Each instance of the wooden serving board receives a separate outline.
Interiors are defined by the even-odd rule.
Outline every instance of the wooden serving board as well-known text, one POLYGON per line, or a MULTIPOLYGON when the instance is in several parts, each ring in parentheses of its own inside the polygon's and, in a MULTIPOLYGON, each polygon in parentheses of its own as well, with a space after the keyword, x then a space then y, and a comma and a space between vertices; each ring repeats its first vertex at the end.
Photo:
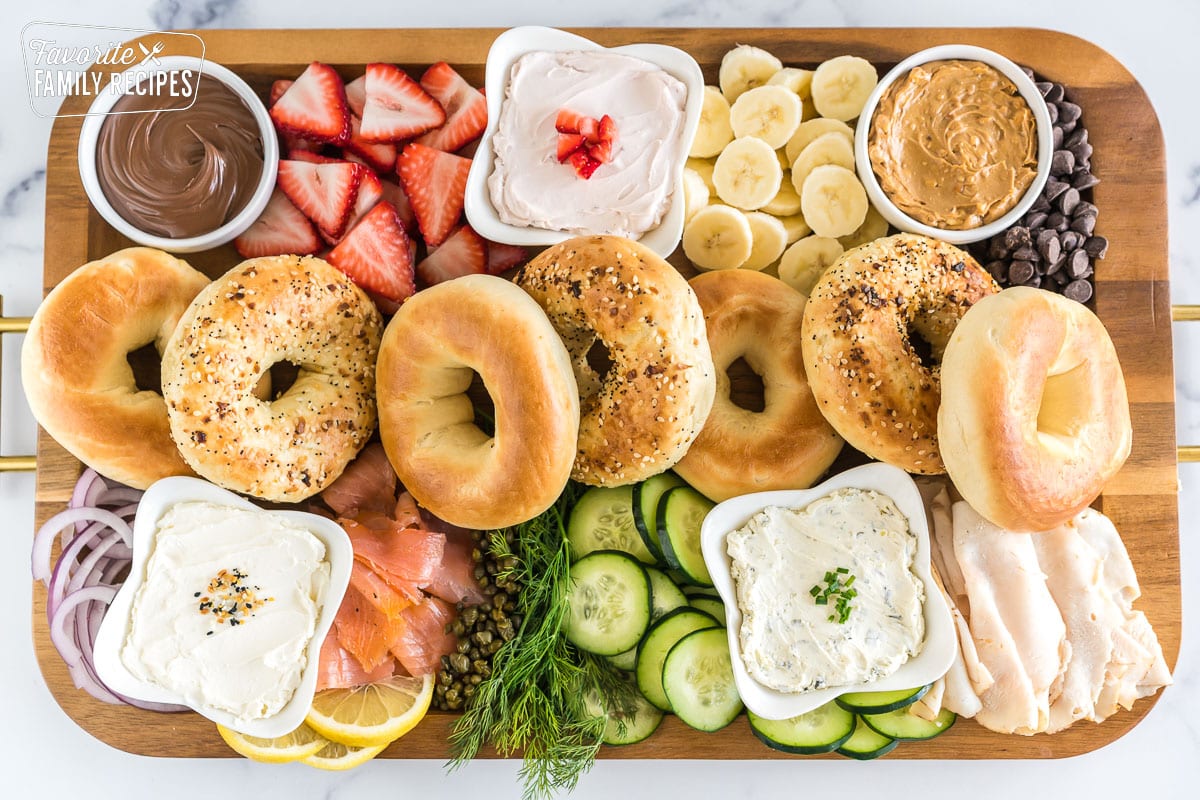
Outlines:
MULTIPOLYGON (((991 48, 1065 85, 1083 108, 1100 183, 1093 200, 1101 210, 1099 229, 1111 243, 1106 259, 1098 264, 1094 307, 1113 337, 1125 371, 1135 431, 1132 455, 1098 502, 1122 533, 1143 588, 1141 601, 1172 667, 1178 655, 1181 621, 1173 369, 1168 277, 1164 145, 1155 112, 1134 77, 1108 53, 1080 38, 1041 29, 590 29, 577 32, 606 45, 656 41, 686 49, 701 63, 709 83, 715 83, 722 54, 737 43, 756 44, 778 55, 787 65, 812 67, 825 59, 848 53, 866 57, 883 71, 914 51, 939 44, 968 43, 991 48)), ((308 30, 200 31, 210 59, 235 70, 265 97, 272 79, 296 77, 312 59, 333 64, 349 78, 361 74, 366 62, 396 62, 413 72, 439 60, 450 61, 471 83, 482 85, 488 48, 500 29, 475 30, 308 30)), ((230 757, 211 723, 196 714, 164 715, 104 704, 75 689, 47 634, 44 586, 34 583, 33 639, 44 678, 59 704, 80 726, 109 745, 140 754, 175 757, 230 757)), ((86 200, 75 161, 80 118, 58 118, 48 145, 44 286, 47 291, 79 265, 130 244, 102 221, 86 200)), ((1155 696, 1099 725, 1081 722, 1061 734, 1029 737, 998 735, 964 719, 935 741, 901 745, 889 758, 1055 758, 1085 753, 1115 740, 1139 722, 1158 700, 1155 696)), ((602 755, 619 758, 763 759, 787 757, 758 743, 743 717, 717 734, 696 733, 669 715, 657 733, 641 745, 603 750, 602 755)), ((66 505, 81 466, 43 431, 39 436, 36 518, 39 525, 66 505)), ((396 758, 445 758, 450 754, 447 737, 456 716, 434 712, 384 754, 396 758)), ((230 246, 186 258, 215 278, 240 260, 230 246)), ((86 97, 67 101, 63 113, 84 112, 86 97)))

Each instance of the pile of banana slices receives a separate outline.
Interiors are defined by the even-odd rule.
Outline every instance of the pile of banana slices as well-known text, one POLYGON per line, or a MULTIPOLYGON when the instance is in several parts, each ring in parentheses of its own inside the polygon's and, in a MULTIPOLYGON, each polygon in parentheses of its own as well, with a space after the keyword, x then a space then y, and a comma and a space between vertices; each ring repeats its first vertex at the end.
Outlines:
POLYGON ((700 270, 739 268, 769 271, 806 295, 825 268, 848 249, 887 235, 888 224, 870 204, 855 171, 853 122, 879 79, 873 65, 860 57, 845 55, 823 62, 815 71, 786 67, 771 52, 741 44, 724 55, 719 72, 719 86, 706 86, 699 128, 690 150, 683 185, 687 219, 682 242, 686 257, 700 270))

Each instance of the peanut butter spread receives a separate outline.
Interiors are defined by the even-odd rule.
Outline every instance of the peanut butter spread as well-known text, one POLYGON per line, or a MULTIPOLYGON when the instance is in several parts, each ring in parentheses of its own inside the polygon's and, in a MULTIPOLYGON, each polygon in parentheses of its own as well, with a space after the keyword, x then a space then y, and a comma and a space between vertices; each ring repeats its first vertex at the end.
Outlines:
POLYGON ((915 67, 886 91, 873 118, 869 136, 869 158, 883 190, 902 211, 922 223, 942 229, 962 230, 976 228, 998 219, 1015 206, 1035 179, 1037 167, 1036 119, 1015 85, 996 69, 976 60, 934 61, 915 67))

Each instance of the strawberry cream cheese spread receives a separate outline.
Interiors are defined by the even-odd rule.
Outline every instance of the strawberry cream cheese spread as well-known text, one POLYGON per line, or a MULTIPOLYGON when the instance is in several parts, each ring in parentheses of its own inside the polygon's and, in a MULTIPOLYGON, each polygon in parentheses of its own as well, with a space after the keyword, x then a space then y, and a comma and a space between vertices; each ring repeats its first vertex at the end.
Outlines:
POLYGON ((490 198, 504 224, 590 234, 610 234, 636 238, 659 224, 673 199, 675 168, 686 155, 686 143, 682 141, 687 90, 684 84, 656 65, 637 58, 606 51, 551 52, 540 51, 523 54, 512 67, 493 142, 496 168, 489 178, 490 198), (615 120, 617 132, 611 158, 585 180, 556 156, 556 117, 563 108, 598 119, 607 114, 615 120))

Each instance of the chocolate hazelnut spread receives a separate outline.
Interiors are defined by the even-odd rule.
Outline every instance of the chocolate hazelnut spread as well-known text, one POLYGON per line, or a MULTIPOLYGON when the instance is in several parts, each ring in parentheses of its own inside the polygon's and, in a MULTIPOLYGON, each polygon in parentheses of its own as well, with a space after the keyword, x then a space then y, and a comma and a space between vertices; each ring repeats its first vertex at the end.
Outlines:
POLYGON ((120 216, 144 232, 177 240, 212 232, 233 218, 246 206, 256 189, 263 171, 263 145, 254 114, 234 91, 213 77, 201 75, 194 97, 128 94, 116 102, 100 129, 96 155, 97 176, 106 198, 120 216))
POLYGON ((1038 153, 1036 122, 1031 108, 1011 81, 988 64, 967 60, 934 61, 916 67, 890 87, 881 99, 869 133, 869 157, 882 189, 903 212, 922 223, 942 229, 963 230, 979 227, 1000 218, 1015 206, 1036 178, 1038 153))

